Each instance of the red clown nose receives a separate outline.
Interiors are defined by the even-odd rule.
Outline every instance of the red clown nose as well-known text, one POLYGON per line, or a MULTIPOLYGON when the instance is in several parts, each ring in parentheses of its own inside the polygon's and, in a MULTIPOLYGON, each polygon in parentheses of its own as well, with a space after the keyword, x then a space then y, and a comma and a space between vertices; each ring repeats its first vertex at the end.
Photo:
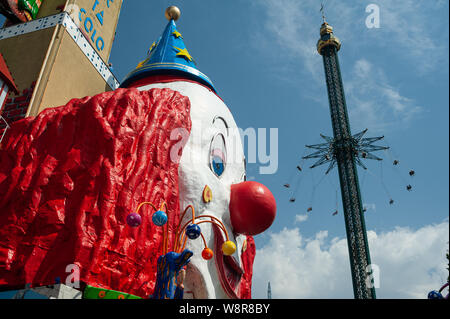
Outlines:
POLYGON ((247 235, 256 235, 261 233, 271 226, 276 216, 276 202, 274 197, 268 188, 261 184, 253 181, 247 181, 242 183, 231 185, 230 205, 229 206, 232 226, 235 233, 247 235))

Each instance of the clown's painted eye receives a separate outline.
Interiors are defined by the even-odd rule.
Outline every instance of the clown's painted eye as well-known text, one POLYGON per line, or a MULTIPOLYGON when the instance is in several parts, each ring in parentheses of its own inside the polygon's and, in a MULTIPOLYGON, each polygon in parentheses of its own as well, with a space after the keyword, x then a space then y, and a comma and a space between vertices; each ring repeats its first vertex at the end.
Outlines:
POLYGON ((225 164, 222 157, 221 156, 213 155, 211 164, 214 172, 217 176, 221 176, 223 173, 225 168, 225 164))
POLYGON ((221 133, 217 133, 219 134, 215 135, 211 143, 210 152, 210 167, 213 173, 219 178, 224 172, 226 167, 226 154, 225 141, 224 137, 221 133))

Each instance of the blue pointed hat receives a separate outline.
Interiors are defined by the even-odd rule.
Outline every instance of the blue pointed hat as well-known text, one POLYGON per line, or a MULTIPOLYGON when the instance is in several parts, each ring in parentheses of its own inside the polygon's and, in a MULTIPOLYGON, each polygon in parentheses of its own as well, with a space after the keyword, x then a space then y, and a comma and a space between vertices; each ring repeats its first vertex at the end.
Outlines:
POLYGON ((216 92, 212 82, 208 77, 197 69, 196 64, 194 60, 186 48, 182 35, 177 29, 175 21, 178 18, 165 15, 170 20, 158 41, 154 42, 150 48, 146 59, 138 64, 135 70, 131 71, 124 79, 120 87, 127 87, 134 82, 153 75, 175 75, 192 80, 196 81, 210 88, 216 92))

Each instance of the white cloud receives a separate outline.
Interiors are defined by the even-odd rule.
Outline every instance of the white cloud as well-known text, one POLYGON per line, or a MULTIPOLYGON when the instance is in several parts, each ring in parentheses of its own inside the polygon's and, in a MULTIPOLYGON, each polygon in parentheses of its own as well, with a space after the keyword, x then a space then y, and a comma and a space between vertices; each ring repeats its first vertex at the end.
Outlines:
POLYGON ((316 45, 319 35, 319 29, 310 26, 314 26, 313 21, 317 21, 312 14, 314 12, 318 13, 319 8, 313 9, 318 2, 313 0, 297 1, 290 0, 286 1, 263 0, 254 4, 262 7, 267 16, 258 22, 263 24, 263 28, 261 33, 252 33, 256 38, 252 42, 259 46, 263 45, 268 48, 264 52, 273 53, 274 60, 283 61, 283 63, 277 63, 276 68, 280 77, 285 77, 287 81, 291 80, 292 73, 298 73, 300 64, 310 75, 314 76, 316 81, 323 81, 323 68, 317 61, 319 58, 316 49, 316 45), (276 47, 277 50, 270 49, 276 47))
MULTIPOLYGON (((266 298, 267 282, 271 282, 272 298, 353 298, 347 243, 345 238, 334 238, 330 240, 326 231, 320 231, 312 238, 304 238, 298 228, 286 228, 278 233, 271 233, 269 242, 263 247, 257 250, 254 267, 253 288, 253 298, 266 298)), ((398 227, 391 231, 378 234, 373 231, 368 231, 368 237, 372 263, 378 265, 380 269, 380 287, 377 291, 377 298, 426 298, 429 291, 438 289, 445 281, 448 275, 445 254, 448 249, 449 225, 448 220, 436 225, 430 225, 414 230, 408 228, 398 227)))
MULTIPOLYGON (((389 56, 400 61, 407 61, 408 68, 430 73, 448 56, 448 47, 441 47, 441 41, 435 35, 436 22, 427 15, 437 8, 419 6, 415 0, 398 2, 380 0, 375 3, 380 7, 381 25, 380 29, 368 29, 365 25, 367 1, 359 1, 356 5, 353 1, 326 2, 326 10, 330 23, 335 26, 335 34, 345 43, 358 43, 360 50, 383 51, 389 56)), ((321 4, 315 0, 265 0, 256 3, 265 11, 262 33, 256 32, 254 44, 260 46, 265 46, 268 55, 272 54, 274 61, 270 63, 274 77, 288 83, 302 85, 303 96, 327 106, 328 100, 322 98, 324 78, 322 62, 316 50, 316 44, 319 37, 319 28, 321 21, 319 9, 321 4), (291 81, 299 73, 304 73, 309 80, 304 83, 291 81)), ((405 128, 413 118, 423 110, 412 98, 405 96, 379 66, 362 58, 356 61, 350 72, 343 70, 348 105, 351 121, 358 130, 368 128, 375 131, 384 131, 389 128, 405 128)))
POLYGON ((299 214, 295 216, 295 223, 297 223, 295 224, 304 222, 308 219, 308 215, 304 214, 304 215, 299 214))
POLYGON ((360 59, 355 62, 348 81, 344 83, 348 103, 349 115, 357 130, 368 129, 378 131, 384 130, 389 127, 403 125, 407 126, 414 117, 423 111, 423 107, 417 105, 414 100, 402 95, 399 89, 394 86, 390 83, 382 69, 374 65, 366 59, 360 59))
POLYGON ((445 57, 448 53, 448 41, 441 41, 441 37, 448 37, 448 29, 442 29, 442 23, 448 24, 448 16, 446 21, 439 21, 439 10, 445 10, 442 3, 431 2, 427 5, 423 2, 412 0, 393 1, 389 0, 378 0, 377 4, 380 8, 381 23, 380 32, 372 32, 371 38, 379 41, 380 45, 385 47, 390 50, 396 50, 400 54, 409 62, 415 62, 410 65, 421 73, 425 73, 433 71, 445 57))
MULTIPOLYGON (((363 48, 388 51, 394 56, 408 62, 412 67, 421 72, 432 72, 442 61, 448 61, 448 42, 441 39, 448 38, 448 17, 440 17, 439 13, 443 10, 448 10, 448 3, 443 2, 430 4, 413 0, 394 1, 388 0, 378 0, 374 2, 380 9, 380 28, 367 29, 365 22, 367 17, 366 8, 371 3, 364 0, 356 1, 326 1, 325 5, 327 20, 331 25, 335 26, 336 34, 344 43, 352 42, 363 48)), ((320 3, 316 0, 263 0, 255 3, 264 10, 266 15, 263 20, 263 33, 258 35, 256 43, 265 42, 289 52, 291 56, 302 62, 305 69, 320 81, 319 75, 316 60, 317 56, 316 48, 321 20, 321 16, 319 11, 320 3)))

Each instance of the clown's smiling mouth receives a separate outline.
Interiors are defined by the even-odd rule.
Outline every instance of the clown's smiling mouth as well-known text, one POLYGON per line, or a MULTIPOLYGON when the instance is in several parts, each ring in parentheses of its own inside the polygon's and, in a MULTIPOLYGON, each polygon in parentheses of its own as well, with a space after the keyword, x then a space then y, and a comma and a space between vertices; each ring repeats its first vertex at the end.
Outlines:
POLYGON ((219 276, 220 281, 223 288, 228 297, 235 299, 238 299, 238 291, 241 278, 244 272, 240 266, 238 261, 232 256, 225 256, 222 251, 222 246, 225 241, 223 237, 221 229, 216 225, 213 224, 215 243, 215 261, 219 276))

